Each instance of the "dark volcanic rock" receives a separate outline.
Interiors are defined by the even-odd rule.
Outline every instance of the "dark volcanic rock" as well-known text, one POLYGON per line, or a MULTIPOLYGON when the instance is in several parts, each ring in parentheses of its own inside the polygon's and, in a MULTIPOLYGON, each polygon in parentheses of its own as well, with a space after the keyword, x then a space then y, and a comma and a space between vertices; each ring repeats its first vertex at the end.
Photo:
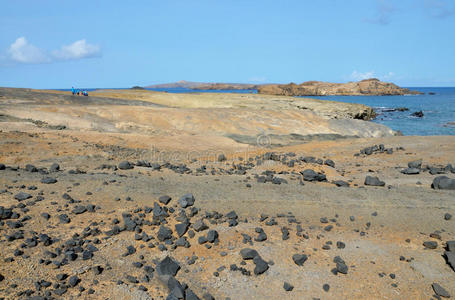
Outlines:
POLYGON ((324 164, 333 168, 335 168, 335 162, 334 164, 333 160, 328 159, 324 161, 324 164))
POLYGON ((53 163, 50 167, 50 172, 56 172, 60 171, 60 165, 56 163, 53 163))
POLYGON ((423 241, 423 245, 425 248, 432 249, 436 249, 438 245, 436 241, 425 241, 424 243, 423 241))
POLYGON ((293 260, 295 264, 299 265, 297 266, 302 266, 308 258, 307 255, 303 254, 294 254, 292 257, 293 260))
POLYGON ((413 168, 417 169, 420 169, 422 165, 422 161, 421 159, 419 160, 412 161, 408 163, 408 168, 415 169, 413 168))
POLYGON ((200 219, 194 223, 193 226, 194 230, 196 230, 198 232, 208 229, 208 226, 204 223, 202 219, 200 219))
POLYGON ((41 182, 41 183, 48 184, 53 184, 57 182, 57 179, 50 177, 46 177, 42 179, 41 182))
POLYGON ((310 169, 307 169, 301 172, 301 173, 303 177, 303 180, 308 181, 325 181, 327 180, 325 175, 321 173, 318 173, 310 169))
POLYGON ((411 113, 411 116, 413 116, 417 117, 422 118, 424 115, 422 111, 419 111, 411 113))
POLYGON ((366 176, 364 184, 368 186, 385 186, 385 182, 381 181, 380 181, 378 177, 366 176))
POLYGON ((258 234, 258 236, 253 239, 256 241, 261 242, 267 240, 267 236, 265 232, 264 233, 263 229, 258 227, 257 229, 256 227, 256 231, 258 234))
POLYGON ((166 205, 170 202, 172 198, 171 197, 167 195, 164 195, 159 197, 159 202, 164 204, 166 205))
POLYGON ((179 270, 180 268, 179 264, 167 255, 162 261, 157 264, 156 268, 158 275, 164 275, 175 276, 179 270))
POLYGON ((259 275, 263 273, 269 269, 269 266, 267 262, 262 259, 259 255, 258 255, 253 258, 253 261, 255 265, 254 273, 255 275, 259 275))
POLYGON ((209 230, 209 232, 207 234, 207 238, 208 242, 212 243, 216 241, 214 240, 217 240, 219 235, 218 236, 218 232, 215 230, 209 230))
POLYGON ((245 248, 240 251, 240 253, 241 255, 244 260, 252 259, 257 256, 259 255, 257 251, 253 249, 247 248, 245 248))
POLYGON ((24 192, 20 192, 14 196, 15 199, 19 201, 22 201, 33 197, 29 194, 24 192))
POLYGON ((87 211, 87 208, 86 207, 81 205, 77 205, 77 207, 76 205, 72 211, 72 213, 77 214, 81 214, 87 211))
POLYGON ((189 224, 187 223, 177 223, 179 224, 175 224, 175 229, 177 233, 178 236, 181 237, 185 234, 189 226, 189 224))
POLYGON ((338 273, 347 274, 348 272, 348 267, 345 262, 341 257, 337 256, 334 259, 335 264, 336 262, 336 269, 338 273))
POLYGON ((339 187, 348 187, 351 185, 347 182, 342 180, 335 180, 337 181, 333 181, 333 185, 334 184, 339 187))
POLYGON ((433 291, 434 289, 435 294, 441 297, 448 298, 452 297, 451 296, 444 288, 437 283, 433 283, 432 285, 433 291))
POLYGON ((61 223, 66 224, 71 222, 71 219, 67 216, 69 215, 63 214, 59 215, 60 224, 61 223))
POLYGON ((169 228, 162 225, 159 229, 158 232, 157 237, 159 241, 164 241, 172 238, 172 230, 169 228))
POLYGON ((38 170, 34 165, 28 164, 25 166, 25 170, 29 172, 38 172, 38 170))
POLYGON ((294 286, 288 283, 289 282, 284 282, 284 283, 283 287, 285 291, 292 291, 294 287, 294 286))
POLYGON ((415 175, 420 173, 420 169, 416 168, 406 168, 401 171, 401 173, 408 175, 415 175))
POLYGON ((432 185, 430 186, 434 189, 440 189, 451 190, 455 190, 455 179, 451 179, 446 176, 439 176, 434 179, 432 185))
POLYGON ((186 208, 186 207, 194 205, 195 200, 194 196, 190 193, 183 195, 178 201, 180 205, 182 208, 186 208))
POLYGON ((134 165, 127 161, 123 161, 119 163, 118 168, 122 170, 134 169, 134 165))
POLYGON ((69 286, 74 287, 80 282, 80 279, 76 276, 71 276, 68 280, 68 282, 69 286))

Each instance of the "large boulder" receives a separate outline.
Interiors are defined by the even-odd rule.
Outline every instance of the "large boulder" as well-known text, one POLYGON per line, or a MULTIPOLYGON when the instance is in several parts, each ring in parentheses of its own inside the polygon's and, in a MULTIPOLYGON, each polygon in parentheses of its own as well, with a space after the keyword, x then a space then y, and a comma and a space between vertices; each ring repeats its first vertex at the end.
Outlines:
POLYGON ((127 161, 123 161, 119 163, 118 168, 122 170, 134 169, 134 165, 127 161))
POLYGON ((193 205, 195 201, 193 194, 189 193, 184 195, 183 195, 178 201, 181 207, 184 208, 188 207, 193 205))
POLYGON ((420 169, 422 165, 422 161, 420 158, 419 160, 415 160, 415 161, 408 162, 408 168, 419 169, 420 169))
POLYGON ((368 176, 366 176, 364 184, 368 186, 385 186, 385 182, 381 181, 378 177, 368 176))
POLYGON ((179 264, 171 258, 168 256, 165 258, 157 264, 156 269, 159 276, 164 275, 175 276, 179 270, 180 268, 179 264))
POLYGON ((434 179, 432 185, 430 186, 434 189, 455 190, 455 179, 451 179, 446 176, 439 176, 434 179))
POLYGON ((326 177, 324 174, 315 172, 316 171, 309 169, 307 169, 301 172, 301 173, 303 177, 303 180, 308 181, 327 181, 326 177))

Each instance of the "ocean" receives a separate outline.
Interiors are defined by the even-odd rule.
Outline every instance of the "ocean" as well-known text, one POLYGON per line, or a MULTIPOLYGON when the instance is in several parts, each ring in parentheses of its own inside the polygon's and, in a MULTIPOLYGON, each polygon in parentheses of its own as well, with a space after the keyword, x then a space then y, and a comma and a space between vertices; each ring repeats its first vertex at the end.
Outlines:
MULTIPOLYGON (((386 125, 394 130, 399 130, 405 135, 455 135, 455 124, 450 125, 449 122, 455 122, 455 87, 412 87, 409 89, 419 91, 425 93, 421 95, 387 96, 314 96, 308 97, 319 99, 343 102, 364 104, 375 109, 377 116, 374 122, 386 125), (411 116, 411 114, 420 111, 424 112, 422 118, 411 116), (394 109, 403 107, 409 109, 405 111, 392 111, 394 109), (435 95, 429 95, 430 92, 435 95)), ((172 93, 208 92, 229 93, 255 93, 258 91, 252 90, 194 90, 183 88, 169 88, 165 89, 150 89, 157 91, 164 91, 172 93)))
POLYGON ((449 122, 455 122, 455 87, 412 87, 411 90, 417 90, 426 94, 420 95, 390 96, 327 96, 311 97, 313 98, 330 100, 343 102, 364 104, 375 109, 377 116, 373 122, 383 124, 395 130, 399 130, 405 135, 455 135, 455 123, 450 126, 449 122), (423 111, 423 117, 421 118, 410 115, 418 111, 423 111), (401 106, 410 109, 406 111, 389 111, 395 108, 400 108, 401 106), (435 94, 430 96, 430 92, 435 94))

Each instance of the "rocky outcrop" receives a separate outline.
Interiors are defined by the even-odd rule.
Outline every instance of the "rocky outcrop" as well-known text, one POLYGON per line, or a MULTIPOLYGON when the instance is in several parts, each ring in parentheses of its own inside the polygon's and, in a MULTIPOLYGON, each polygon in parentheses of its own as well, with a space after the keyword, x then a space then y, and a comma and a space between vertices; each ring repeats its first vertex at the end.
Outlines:
POLYGON ((292 83, 285 85, 274 84, 257 86, 258 94, 266 94, 292 96, 314 96, 337 95, 394 95, 417 94, 421 94, 420 92, 414 91, 404 88, 402 88, 392 83, 383 82, 374 78, 372 79, 368 79, 357 82, 341 83, 332 83, 316 81, 310 81, 299 84, 292 83))

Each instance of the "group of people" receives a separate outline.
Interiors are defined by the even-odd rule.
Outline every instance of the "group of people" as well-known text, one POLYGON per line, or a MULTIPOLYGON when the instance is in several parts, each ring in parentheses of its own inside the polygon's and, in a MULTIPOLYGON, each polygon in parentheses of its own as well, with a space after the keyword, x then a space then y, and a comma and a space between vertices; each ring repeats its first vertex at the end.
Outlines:
POLYGON ((72 90, 72 95, 77 95, 88 96, 88 92, 85 90, 84 90, 77 88, 72 87, 71 92, 72 90))

